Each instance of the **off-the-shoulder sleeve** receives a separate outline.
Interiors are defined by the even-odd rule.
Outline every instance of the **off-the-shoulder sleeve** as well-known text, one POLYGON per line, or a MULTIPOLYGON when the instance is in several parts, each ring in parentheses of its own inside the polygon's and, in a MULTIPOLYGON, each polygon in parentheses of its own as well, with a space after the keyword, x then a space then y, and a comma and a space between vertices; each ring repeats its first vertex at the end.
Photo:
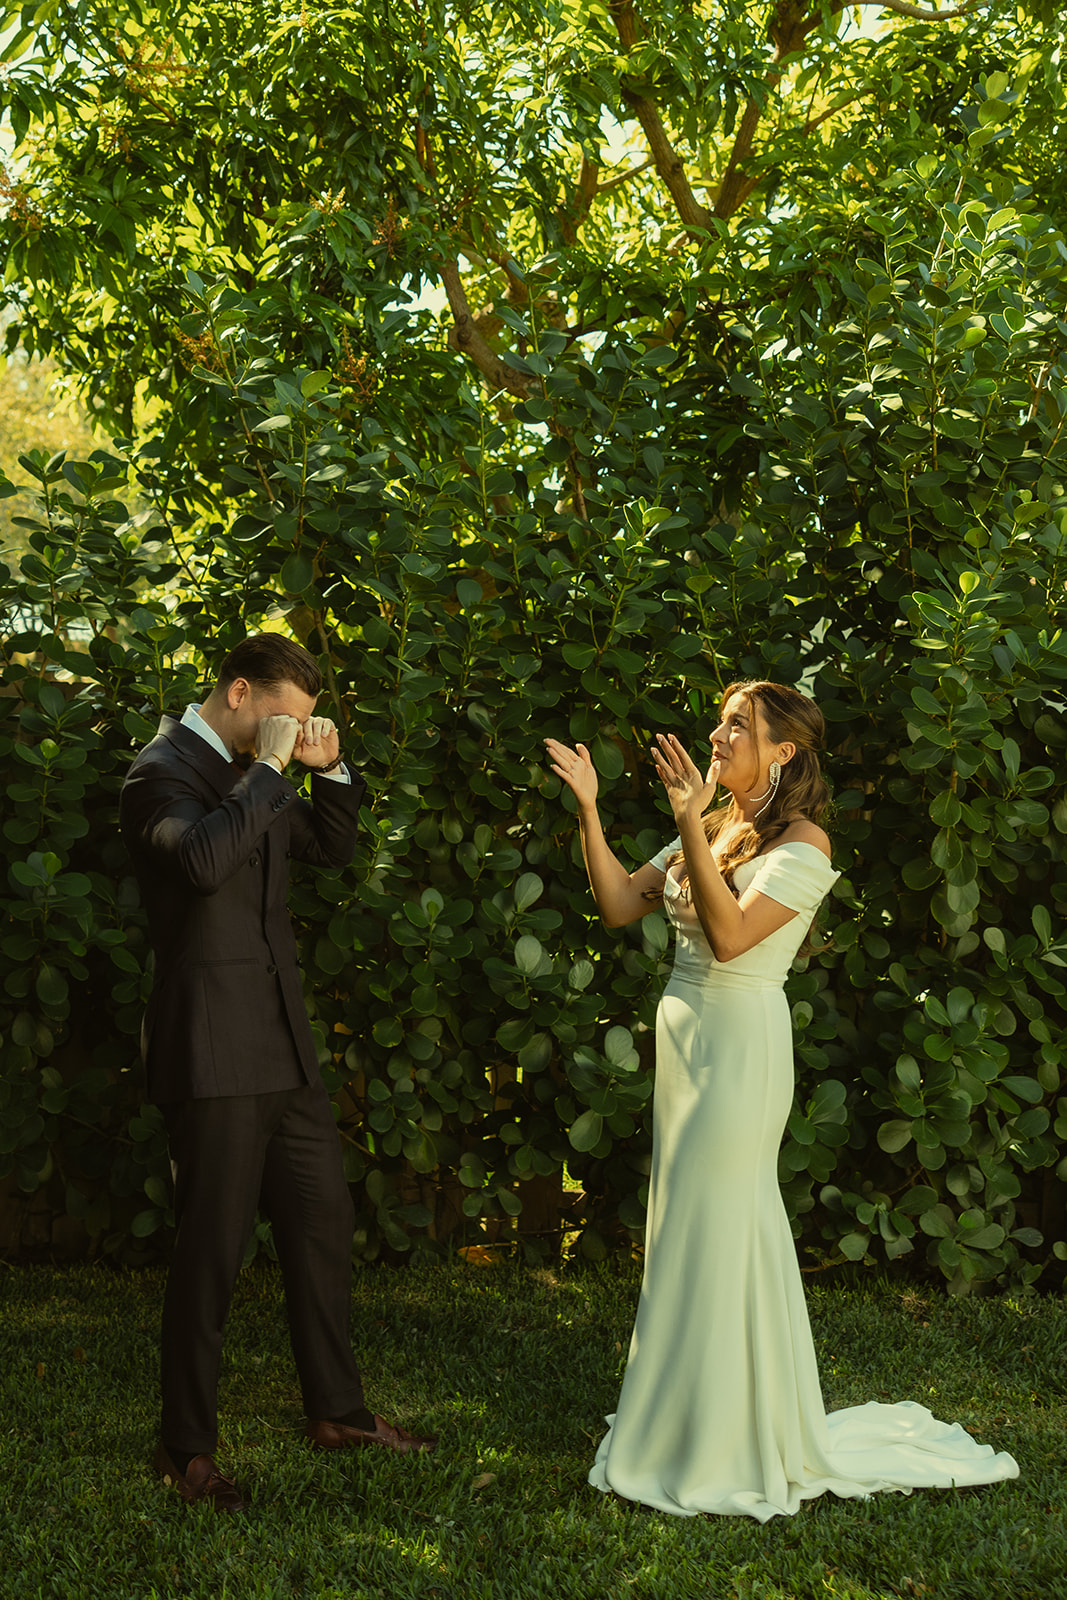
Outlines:
POLYGON ((666 873, 668 858, 681 848, 681 840, 679 836, 666 846, 648 863, 661 872, 666 873))
POLYGON ((833 869, 824 853, 815 846, 802 843, 788 843, 774 848, 763 858, 746 890, 756 890, 797 913, 813 913, 840 874, 833 869))

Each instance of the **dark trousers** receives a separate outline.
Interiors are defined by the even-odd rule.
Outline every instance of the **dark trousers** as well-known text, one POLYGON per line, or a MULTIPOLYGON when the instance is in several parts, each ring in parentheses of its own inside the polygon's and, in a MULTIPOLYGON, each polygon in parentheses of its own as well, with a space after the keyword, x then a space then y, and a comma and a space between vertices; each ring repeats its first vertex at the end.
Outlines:
POLYGON ((283 1279, 289 1330, 306 1415, 311 1419, 335 1418, 363 1406, 362 1385, 350 1342, 352 1203, 343 1172, 338 1134, 326 1090, 320 1084, 261 1095, 189 1100, 162 1106, 170 1147, 178 1231, 164 1299, 161 1351, 163 1441, 181 1451, 214 1453, 217 1441, 217 1395, 223 1328, 258 1207, 270 1218, 283 1279))

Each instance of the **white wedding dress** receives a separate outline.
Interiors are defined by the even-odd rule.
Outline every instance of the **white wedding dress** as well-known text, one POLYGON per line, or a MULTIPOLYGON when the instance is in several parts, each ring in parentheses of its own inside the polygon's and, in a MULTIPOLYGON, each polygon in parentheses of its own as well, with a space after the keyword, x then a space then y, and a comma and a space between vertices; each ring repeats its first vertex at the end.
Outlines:
MULTIPOLYGON (((815 911, 838 875, 815 846, 789 842, 739 867, 734 877, 738 892, 754 887, 797 913, 785 926, 732 962, 716 963, 689 898, 667 874, 664 903, 677 937, 675 964, 658 1011, 653 1153, 643 1283, 620 1400, 588 1478, 595 1487, 673 1514, 747 1514, 759 1520, 796 1512, 802 1501, 826 1493, 858 1498, 879 1490, 982 1484, 1018 1476, 1015 1460, 973 1440, 960 1425, 939 1422, 919 1403, 871 1404, 825 1413, 796 1251, 777 1183, 777 1156, 793 1094, 792 1021, 782 985, 815 911)), ((654 859, 662 871, 677 841, 654 859)))

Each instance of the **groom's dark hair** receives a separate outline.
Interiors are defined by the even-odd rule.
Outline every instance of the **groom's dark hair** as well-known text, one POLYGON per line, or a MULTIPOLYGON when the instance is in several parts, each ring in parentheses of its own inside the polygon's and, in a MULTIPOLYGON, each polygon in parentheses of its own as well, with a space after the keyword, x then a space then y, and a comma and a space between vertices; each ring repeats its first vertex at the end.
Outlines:
POLYGON ((317 698, 322 689, 322 675, 314 657, 299 644, 279 634, 263 633, 246 638, 224 658, 219 670, 218 683, 223 689, 240 677, 259 688, 275 687, 283 683, 292 683, 307 694, 317 698))

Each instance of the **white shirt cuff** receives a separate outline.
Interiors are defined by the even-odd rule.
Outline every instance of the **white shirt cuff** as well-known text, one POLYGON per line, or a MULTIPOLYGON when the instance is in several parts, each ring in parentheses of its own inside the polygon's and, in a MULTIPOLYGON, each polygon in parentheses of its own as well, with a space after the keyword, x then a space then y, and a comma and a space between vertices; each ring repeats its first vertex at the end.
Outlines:
MULTIPOLYGON (((351 784, 351 777, 343 763, 329 773, 318 772, 315 768, 306 769, 331 781, 339 782, 343 784, 351 784)), ((256 763, 268 765, 276 774, 280 771, 271 758, 257 758, 256 763)))

